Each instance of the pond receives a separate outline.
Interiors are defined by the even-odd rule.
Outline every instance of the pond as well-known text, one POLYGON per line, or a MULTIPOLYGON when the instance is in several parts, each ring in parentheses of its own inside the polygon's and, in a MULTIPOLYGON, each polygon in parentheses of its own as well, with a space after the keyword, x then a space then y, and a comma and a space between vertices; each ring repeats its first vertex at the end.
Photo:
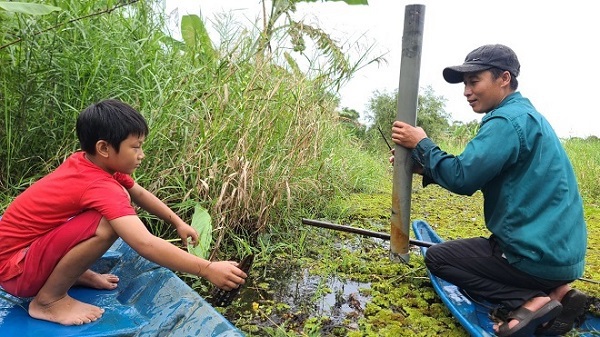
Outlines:
MULTIPOLYGON (((424 333, 431 330, 428 326, 434 326, 434 331, 454 331, 445 335, 466 336, 435 295, 428 279, 417 247, 411 248, 411 263, 407 265, 389 261, 389 241, 323 229, 307 228, 307 232, 314 238, 312 247, 306 247, 306 256, 297 258, 293 261, 286 257, 275 256, 268 265, 254 266, 250 278, 233 304, 223 310, 223 314, 249 335, 258 336, 356 336, 414 335, 415 330, 424 333)), ((381 223, 377 226, 388 226, 381 223)))
MULTIPOLYGON (((435 336, 469 336, 433 291, 418 247, 411 247, 409 264, 393 262, 389 259, 389 241, 331 230, 300 225, 281 248, 270 250, 267 257, 259 258, 253 267, 247 284, 231 306, 220 309, 225 316, 249 336, 435 336)), ((481 213, 481 196, 461 197, 437 188, 414 188, 412 213, 414 219, 426 219, 444 239, 487 235, 481 213)), ((389 232, 389 194, 351 195, 346 202, 348 206, 346 218, 334 222, 379 232, 389 232)), ((599 212, 588 209, 586 216, 590 234, 590 253, 585 276, 598 280, 598 255, 594 254, 600 225, 599 212)), ((600 287, 596 284, 577 281, 573 286, 595 297, 600 296, 600 287)))

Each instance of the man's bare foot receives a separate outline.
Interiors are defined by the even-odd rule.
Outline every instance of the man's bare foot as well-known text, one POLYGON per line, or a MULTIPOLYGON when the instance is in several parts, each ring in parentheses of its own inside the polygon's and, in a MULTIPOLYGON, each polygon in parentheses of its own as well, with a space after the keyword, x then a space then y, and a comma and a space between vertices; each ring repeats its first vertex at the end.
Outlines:
POLYGON ((76 300, 66 294, 64 297, 49 303, 40 303, 36 296, 29 306, 29 315, 34 318, 58 323, 64 325, 80 325, 90 323, 100 318, 104 312, 102 308, 76 300))
POLYGON ((549 295, 551 299, 559 301, 562 301, 563 297, 571 290, 571 288, 569 284, 565 284, 563 285, 558 287, 552 290, 552 291, 549 295))
POLYGON ((89 269, 81 275, 75 284, 75 285, 88 287, 96 289, 100 289, 111 290, 116 288, 119 281, 119 279, 116 275, 110 274, 99 274, 89 269))

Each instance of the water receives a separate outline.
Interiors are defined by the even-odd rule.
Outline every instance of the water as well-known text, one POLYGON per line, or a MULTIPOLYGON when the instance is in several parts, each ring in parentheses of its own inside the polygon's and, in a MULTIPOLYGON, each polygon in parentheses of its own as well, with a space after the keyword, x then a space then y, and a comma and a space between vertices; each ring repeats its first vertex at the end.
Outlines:
MULTIPOLYGON (((239 300, 234 315, 244 312, 254 312, 248 324, 266 327, 286 326, 287 329, 297 328, 301 330, 308 318, 318 318, 320 322, 320 333, 327 335, 333 329, 337 327, 353 330, 358 328, 358 320, 364 316, 365 307, 371 300, 370 295, 371 283, 338 278, 334 275, 323 275, 319 270, 301 269, 294 263, 287 263, 280 259, 275 259, 261 270, 253 270, 252 276, 239 294, 239 300)), ((323 234, 324 240, 331 250, 337 251, 347 250, 361 254, 377 248, 389 251, 389 241, 358 235, 324 230, 318 234, 323 234)), ((319 260, 320 256, 314 256, 314 260, 319 260)))

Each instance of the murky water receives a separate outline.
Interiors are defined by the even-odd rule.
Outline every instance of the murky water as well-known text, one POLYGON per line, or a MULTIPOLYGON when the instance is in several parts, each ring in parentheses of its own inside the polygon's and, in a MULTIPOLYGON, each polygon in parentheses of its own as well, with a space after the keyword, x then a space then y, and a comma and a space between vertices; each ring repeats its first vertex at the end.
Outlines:
POLYGON ((256 286, 263 281, 259 279, 250 280, 245 289, 240 295, 240 303, 244 307, 251 308, 252 303, 269 302, 276 304, 284 304, 289 307, 285 311, 293 314, 281 315, 274 312, 268 320, 273 323, 278 324, 284 320, 296 320, 300 322, 310 317, 329 317, 328 325, 335 326, 349 326, 349 321, 354 322, 362 315, 366 304, 370 298, 361 293, 361 289, 369 289, 371 284, 345 280, 341 280, 335 277, 325 277, 318 275, 312 275, 308 269, 298 270, 293 270, 282 268, 270 271, 277 277, 269 282, 270 289, 266 290, 256 286))
POLYGON ((290 283, 287 289, 281 289, 284 291, 278 295, 280 301, 285 302, 298 309, 304 308, 308 308, 312 309, 314 314, 321 316, 329 316, 333 321, 343 320, 349 314, 357 311, 362 312, 367 301, 368 297, 361 295, 360 289, 369 289, 371 284, 345 280, 341 280, 335 277, 330 277, 325 279, 320 276, 311 276, 307 270, 303 270, 301 278, 290 283), (310 299, 311 303, 305 303, 306 299, 310 299), (322 289, 331 290, 324 293, 322 289))
MULTIPOLYGON (((285 264, 278 264, 274 261, 262 270, 254 269, 251 277, 238 296, 236 312, 255 312, 254 318, 250 319, 252 325, 276 327, 283 325, 290 329, 297 327, 301 330, 308 318, 319 318, 321 326, 320 333, 326 333, 337 327, 353 330, 358 328, 358 320, 364 316, 364 310, 371 299, 370 294, 371 283, 338 278, 333 275, 322 275, 319 270, 299 269, 295 263, 285 264)), ((329 232, 324 230, 324 235, 332 234, 332 238, 327 238, 328 248, 337 251, 350 251, 362 254, 377 248, 389 251, 389 241, 355 234, 344 235, 340 238, 335 231, 329 232)))

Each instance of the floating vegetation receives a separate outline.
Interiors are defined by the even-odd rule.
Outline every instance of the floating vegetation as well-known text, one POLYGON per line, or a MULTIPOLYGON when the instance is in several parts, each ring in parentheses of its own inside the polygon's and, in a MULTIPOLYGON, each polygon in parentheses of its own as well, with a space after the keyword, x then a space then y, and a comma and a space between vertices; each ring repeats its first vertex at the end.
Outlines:
MULTIPOLYGON (((430 336, 434 335, 455 336, 469 336, 433 291, 421 255, 416 247, 411 247, 409 264, 396 263, 389 260, 389 241, 310 226, 298 228, 306 237, 302 250, 284 249, 275 251, 268 261, 262 259, 255 264, 249 283, 231 307, 222 312, 249 336, 430 336)), ((488 234, 483 223, 481 194, 477 193, 471 197, 458 196, 435 186, 422 188, 415 182, 412 203, 412 219, 425 219, 447 240, 488 234)), ((384 193, 354 194, 333 203, 343 218, 326 220, 379 232, 389 232, 390 196, 384 193)), ((574 286, 598 298, 598 285, 577 280, 574 286)), ((587 277, 598 279, 597 271, 598 255, 588 257, 587 277)), ((586 211, 586 219, 593 232, 600 226, 598 211, 586 211)))

